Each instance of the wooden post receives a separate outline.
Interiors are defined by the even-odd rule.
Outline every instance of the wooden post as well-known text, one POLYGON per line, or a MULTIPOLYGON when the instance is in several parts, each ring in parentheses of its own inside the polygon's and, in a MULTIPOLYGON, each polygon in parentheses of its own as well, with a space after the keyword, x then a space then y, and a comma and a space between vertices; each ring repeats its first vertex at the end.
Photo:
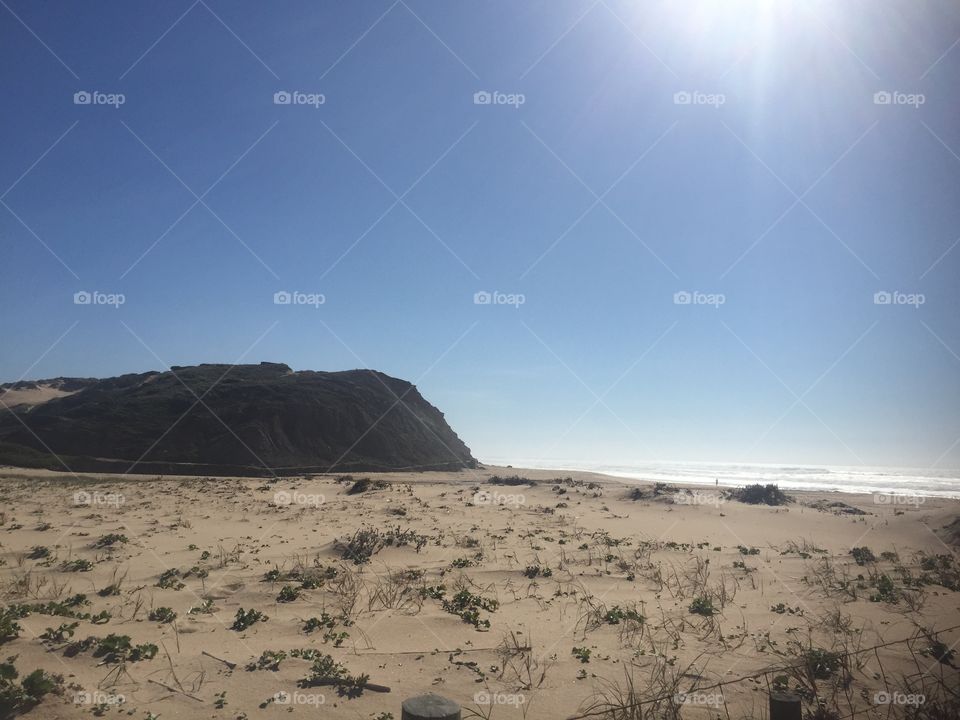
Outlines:
POLYGON ((801 699, 799 695, 792 693, 774 692, 769 695, 769 714, 770 720, 802 720, 802 712, 801 699))
POLYGON ((461 720, 461 709, 458 704, 446 698, 433 694, 427 694, 407 699, 402 704, 402 713, 401 720, 461 720))

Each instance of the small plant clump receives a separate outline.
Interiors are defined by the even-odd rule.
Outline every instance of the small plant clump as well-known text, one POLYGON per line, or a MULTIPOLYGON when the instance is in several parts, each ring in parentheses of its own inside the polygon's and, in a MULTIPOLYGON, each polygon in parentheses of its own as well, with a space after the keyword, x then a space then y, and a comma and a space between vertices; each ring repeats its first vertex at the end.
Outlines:
POLYGON ((916 556, 923 572, 920 579, 923 584, 937 584, 954 591, 960 590, 960 564, 953 554, 928 554, 922 551, 916 556))
POLYGON ((104 611, 95 616, 73 609, 88 603, 85 594, 78 594, 59 602, 13 604, 4 609, 0 609, 0 643, 2 643, 5 635, 13 630, 14 620, 26 617, 33 613, 96 622, 109 620, 110 616, 108 612, 104 611))
POLYGON ((841 668, 842 662, 842 658, 841 654, 820 648, 810 648, 804 652, 803 657, 809 675, 814 678, 824 680, 828 679, 841 668))
POLYGON ((775 484, 753 484, 742 488, 738 488, 728 491, 728 496, 734 500, 748 504, 762 504, 770 506, 779 506, 793 502, 793 498, 785 493, 775 484))
POLYGON ((690 613, 708 617, 715 615, 717 611, 713 604, 712 599, 706 596, 698 596, 693 600, 688 609, 690 613))
POLYGON ((546 566, 542 567, 538 565, 532 565, 525 568, 524 573, 526 578, 533 579, 539 576, 542 577, 547 578, 552 576, 552 569, 546 566))
POLYGON ((859 566, 863 566, 869 563, 876 563, 876 557, 869 547, 863 547, 855 547, 850 550, 850 554, 859 566))
POLYGON ((338 573, 337 568, 330 566, 324 568, 319 567, 302 570, 298 569, 288 571, 283 571, 278 568, 274 568, 266 572, 263 578, 263 582, 295 581, 300 583, 301 589, 315 589, 320 587, 328 580, 335 579, 338 573))
POLYGON ((245 668, 249 671, 264 670, 269 670, 275 672, 279 670, 280 664, 287 657, 287 653, 283 651, 264 650, 257 660, 248 664, 245 668))
POLYGON ((474 559, 462 557, 457 558, 451 562, 451 567, 461 569, 474 566, 478 564, 478 560, 482 558, 482 555, 479 555, 474 559))
POLYGON ((206 568, 202 568, 199 566, 194 566, 190 568, 190 569, 183 573, 182 577, 186 578, 191 577, 196 577, 201 579, 208 578, 209 572, 206 568))
POLYGON ((343 540, 336 541, 335 546, 340 552, 343 559, 351 561, 357 565, 368 563, 373 555, 386 547, 401 547, 414 544, 418 553, 431 540, 428 536, 418 534, 411 529, 401 530, 399 526, 383 532, 376 528, 366 528, 358 530, 350 537, 343 540))
POLYGON ((44 559, 51 557, 51 552, 49 548, 45 546, 33 546, 27 556, 28 558, 33 560, 44 559))
POLYGON ((129 636, 123 635, 111 634, 103 638, 91 636, 83 640, 71 643, 64 652, 69 658, 90 649, 94 649, 93 657, 102 658, 105 663, 112 664, 117 664, 125 662, 135 662, 154 658, 159 650, 156 644, 149 643, 133 645, 129 636))
POLYGON ((793 608, 786 605, 782 602, 781 602, 776 605, 770 607, 770 611, 779 614, 804 615, 803 609, 799 607, 793 608))
POLYGON ((187 614, 212 614, 216 612, 212 598, 207 598, 202 601, 201 605, 197 606, 191 607, 187 614))
POLYGON ((446 587, 443 585, 438 585, 436 586, 425 586, 419 589, 420 597, 424 599, 428 598, 436 600, 443 600, 446 592, 446 587))
POLYGON ((340 551, 343 559, 351 561, 357 565, 368 563, 373 555, 380 551, 384 546, 384 540, 378 530, 363 529, 357 531, 345 542, 340 544, 340 551))
POLYGON ((168 607, 160 607, 152 609, 149 615, 149 619, 152 621, 156 621, 162 623, 170 623, 177 617, 177 613, 168 607))
POLYGON ((589 663, 591 654, 591 649, 584 647, 572 647, 572 655, 578 659, 582 663, 589 663))
POLYGON ((314 659, 310 676, 300 683, 304 686, 309 686, 325 684, 331 684, 335 686, 340 694, 351 698, 359 696, 366 687, 369 681, 369 676, 365 674, 352 676, 346 667, 338 663, 329 655, 321 655, 314 659))
POLYGON ((87 572, 93 569, 93 563, 85 559, 76 559, 71 561, 66 561, 60 566, 61 571, 68 572, 87 572))
POLYGON ((281 588, 277 598, 277 602, 282 603, 286 603, 296 601, 300 596, 300 590, 290 585, 286 585, 281 588))
POLYGON ((123 660, 134 662, 155 657, 159 649, 155 644, 149 643, 132 645, 129 636, 123 635, 110 634, 98 642, 94 657, 103 657, 108 662, 114 663, 123 660))
POLYGON ((871 602, 884 602, 892 604, 896 604, 899 600, 900 596, 891 578, 887 574, 882 574, 877 579, 876 583, 877 593, 871 594, 869 598, 871 602))
POLYGON ((332 641, 334 647, 342 647, 343 642, 349 637, 349 633, 343 631, 339 632, 335 632, 331 630, 324 634, 323 639, 324 643, 330 642, 332 641))
POLYGON ((465 622, 470 624, 478 629, 482 628, 490 629, 490 620, 480 618, 480 610, 495 612, 499 605, 497 600, 484 598, 471 593, 464 588, 451 598, 442 600, 442 607, 449 613, 457 615, 465 622))
POLYGON ((116 533, 111 533, 101 537, 93 543, 93 548, 104 548, 111 547, 118 543, 124 544, 128 542, 128 538, 124 535, 116 533))
POLYGON ((0 710, 4 717, 11 717, 27 710, 40 703, 45 696, 51 693, 59 692, 63 685, 63 680, 62 676, 50 674, 40 669, 35 670, 18 682, 19 673, 15 666, 16 656, 7 657, 6 662, 0 662, 0 710))
POLYGON ((953 663, 956 651, 944 642, 935 637, 929 637, 929 647, 922 651, 922 654, 928 655, 932 657, 942 664, 953 666, 953 663))
POLYGON ((533 486, 538 483, 534 480, 515 475, 503 477, 495 475, 488 479, 487 483, 492 485, 505 486, 511 486, 528 485, 533 486))
POLYGON ((310 617, 304 622, 303 632, 309 634, 320 629, 324 628, 332 630, 336 625, 336 620, 325 612, 324 611, 320 617, 310 617))
POLYGON ((613 625, 619 624, 624 621, 631 621, 640 624, 644 622, 645 618, 634 609, 623 609, 619 606, 615 606, 602 615, 604 622, 613 625))
POLYGON ((236 631, 242 631, 247 629, 257 622, 265 622, 269 617, 257 610, 252 608, 246 612, 242 607, 238 610, 231 628, 236 631))
POLYGON ((181 573, 179 570, 174 568, 175 569, 168 569, 161 574, 156 585, 161 588, 166 589, 180 590, 186 585, 180 581, 181 573))
POLYGON ((65 642, 74 635, 75 630, 79 625, 78 621, 71 623, 61 623, 57 629, 48 627, 39 637, 46 642, 53 644, 61 644, 65 642))
POLYGON ((16 621, 24 616, 17 612, 15 608, 5 608, 0 611, 0 645, 18 637, 22 628, 16 621))

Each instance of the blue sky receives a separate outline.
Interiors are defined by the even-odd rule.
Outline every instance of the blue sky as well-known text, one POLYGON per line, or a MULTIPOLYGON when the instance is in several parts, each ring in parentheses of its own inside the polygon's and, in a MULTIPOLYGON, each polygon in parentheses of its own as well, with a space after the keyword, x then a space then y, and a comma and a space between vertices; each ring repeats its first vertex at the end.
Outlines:
POLYGON ((0 137, 0 250, 5 260, 0 287, 0 381, 57 376, 105 376, 198 362, 279 361, 301 370, 370 367, 416 382, 481 459, 533 458, 604 463, 685 460, 960 467, 960 245, 959 7, 950 2, 668 2, 531 0, 527 2, 167 2, 36 3, 5 0, 0 8, 0 137), (123 306, 74 304, 78 291, 123 294, 123 306), (320 306, 273 303, 277 291, 323 294, 320 306), (275 104, 277 92, 323 94, 323 104, 275 104), (520 295, 523 304, 475 304, 476 292, 520 295), (74 104, 76 92, 101 93, 90 104, 74 104), (483 91, 502 94, 489 105, 474 102, 483 91))

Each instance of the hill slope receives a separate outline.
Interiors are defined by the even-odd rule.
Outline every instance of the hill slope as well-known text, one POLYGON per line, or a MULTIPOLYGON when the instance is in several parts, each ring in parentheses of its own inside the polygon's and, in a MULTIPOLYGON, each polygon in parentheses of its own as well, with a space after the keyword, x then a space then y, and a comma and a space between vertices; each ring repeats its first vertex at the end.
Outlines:
POLYGON ((62 379, 5 385, 0 400, 13 393, 51 388, 62 390, 41 401, 15 405, 12 413, 0 408, 0 464, 64 469, 64 463, 73 471, 266 475, 287 472, 365 471, 393 469, 455 469, 476 464, 467 447, 446 423, 441 412, 425 400, 412 384, 369 369, 337 372, 294 371, 279 363, 234 366, 207 364, 98 380, 62 379))

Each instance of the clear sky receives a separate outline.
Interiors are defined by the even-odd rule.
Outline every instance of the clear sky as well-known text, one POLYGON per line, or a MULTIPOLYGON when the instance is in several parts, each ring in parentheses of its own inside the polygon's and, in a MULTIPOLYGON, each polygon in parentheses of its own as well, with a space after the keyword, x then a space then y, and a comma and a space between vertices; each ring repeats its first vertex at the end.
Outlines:
POLYGON ((645 2, 626 0, 225 2, 221 0, 81 3, 2 0, 0 4, 0 254, 0 381, 57 376, 106 376, 201 362, 283 361, 296 369, 374 368, 415 382, 481 459, 536 458, 608 463, 686 460, 960 467, 960 45, 960 6, 955 2, 645 2), (275 304, 280 291, 320 294, 324 304, 275 304), (102 292, 89 304, 74 304, 74 292, 102 292), (474 300, 483 291, 502 293, 485 305, 474 300))

